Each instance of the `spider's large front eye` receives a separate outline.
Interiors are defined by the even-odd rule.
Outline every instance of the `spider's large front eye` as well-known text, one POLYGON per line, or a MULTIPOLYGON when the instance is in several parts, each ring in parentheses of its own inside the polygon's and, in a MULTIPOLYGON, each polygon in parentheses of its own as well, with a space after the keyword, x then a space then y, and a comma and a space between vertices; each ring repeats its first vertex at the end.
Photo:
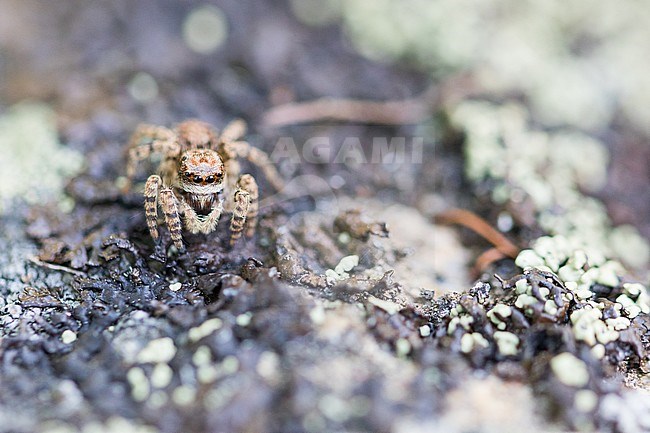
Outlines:
POLYGON ((207 183, 212 183, 216 181, 215 176, 211 175, 207 177, 206 180, 207 183))
POLYGON ((196 183, 202 183, 203 181, 203 179, 199 176, 197 176, 192 180, 196 183))

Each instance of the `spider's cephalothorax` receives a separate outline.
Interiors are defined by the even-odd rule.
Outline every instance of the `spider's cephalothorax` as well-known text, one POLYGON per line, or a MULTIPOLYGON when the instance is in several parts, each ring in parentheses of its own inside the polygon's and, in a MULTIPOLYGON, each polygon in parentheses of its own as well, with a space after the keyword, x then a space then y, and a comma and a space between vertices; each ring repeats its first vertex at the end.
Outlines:
POLYGON ((233 121, 218 136, 209 124, 196 120, 189 120, 180 124, 174 129, 151 125, 140 125, 131 138, 127 171, 128 186, 134 176, 139 161, 148 157, 153 152, 161 153, 163 157, 157 174, 150 175, 145 184, 145 209, 148 228, 154 240, 158 241, 158 206, 162 209, 164 218, 174 244, 180 251, 184 250, 182 238, 182 225, 192 233, 209 233, 215 230, 223 210, 232 213, 230 245, 234 244, 245 229, 246 236, 252 236, 255 232, 258 208, 258 188, 255 179, 249 174, 240 175, 239 158, 244 158, 260 167, 271 184, 278 190, 282 190, 283 182, 265 153, 243 141, 237 141, 245 133, 245 123, 240 120, 233 121))

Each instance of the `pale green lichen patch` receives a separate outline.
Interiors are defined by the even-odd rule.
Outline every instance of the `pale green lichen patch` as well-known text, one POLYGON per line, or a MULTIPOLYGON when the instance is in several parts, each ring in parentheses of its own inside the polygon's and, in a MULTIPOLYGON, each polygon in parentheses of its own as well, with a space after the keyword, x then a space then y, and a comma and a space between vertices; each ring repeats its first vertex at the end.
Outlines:
MULTIPOLYGON (((619 262, 607 259, 597 252, 589 251, 582 245, 573 245, 564 236, 540 237, 533 243, 532 248, 521 252, 515 261, 519 266, 534 263, 536 268, 546 270, 557 269, 557 275, 577 301, 583 303, 582 308, 573 311, 570 316, 573 333, 576 339, 594 347, 601 346, 595 351, 598 358, 604 356, 604 345, 618 339, 621 331, 629 328, 632 320, 641 313, 650 312, 650 296, 643 285, 636 283, 626 283, 621 285, 623 293, 617 297, 613 306, 616 316, 604 318, 603 311, 607 306, 602 302, 595 302, 596 294, 591 288, 597 284, 609 287, 619 287, 620 277, 626 271, 619 262)), ((515 291, 519 294, 515 302, 516 307, 522 309, 535 304, 537 300, 531 293, 529 285, 521 280, 516 283, 515 291)), ((544 311, 552 315, 558 312, 557 306, 549 298, 544 305, 544 311)), ((540 289, 541 295, 548 295, 540 289)))
POLYGON ((208 365, 212 360, 212 352, 208 346, 202 345, 197 349, 192 358, 193 363, 197 366, 208 365))
POLYGON ((176 347, 173 340, 167 336, 159 339, 152 340, 139 352, 136 359, 140 363, 166 363, 172 360, 176 353, 176 347))
POLYGON ((241 314, 236 317, 236 324, 239 326, 245 327, 249 325, 252 319, 253 315, 251 312, 247 312, 241 314))
POLYGON ((205 321, 200 325, 196 327, 190 329, 188 333, 188 339, 192 342, 198 341, 203 338, 208 336, 214 332, 222 327, 223 323, 221 319, 217 318, 213 318, 205 321))
POLYGON ((410 353, 412 348, 411 345, 407 339, 403 338, 400 338, 396 341, 395 346, 396 354, 401 357, 405 357, 410 353))
POLYGON ((74 331, 68 330, 66 330, 62 333, 61 338, 62 342, 66 344, 70 344, 77 340, 77 335, 74 331))
POLYGON ((469 353, 476 349, 481 348, 485 348, 489 347, 489 342, 479 333, 476 332, 472 333, 465 333, 461 338, 461 352, 465 353, 469 353))
POLYGON ((453 334, 460 325, 464 330, 468 331, 471 329, 471 325, 474 321, 473 317, 462 312, 456 316, 451 319, 448 325, 448 334, 453 334))
POLYGON ((168 386, 171 382, 173 375, 173 371, 169 365, 165 363, 157 363, 154 367, 151 373, 150 381, 152 386, 156 388, 164 388, 168 386))
POLYGON ((426 325, 422 325, 424 326, 419 327, 419 332, 421 337, 428 337, 430 334, 431 336, 431 330, 430 326, 426 325))
POLYGON ((172 399, 177 405, 182 406, 187 406, 191 404, 195 401, 196 395, 196 389, 187 385, 179 385, 172 393, 172 399))
POLYGON ((557 378, 563 383, 568 386, 577 387, 582 387, 588 384, 589 378, 589 373, 586 364, 581 360, 570 353, 564 352, 551 359, 550 363, 551 369, 557 378))
POLYGON ((590 308, 584 308, 573 312, 570 317, 573 326, 572 330, 576 339, 584 342, 593 347, 598 343, 605 345, 610 342, 618 339, 619 335, 618 331, 629 327, 629 319, 624 322, 617 320, 611 323, 603 319, 601 309, 596 305, 590 308))
POLYGON ((0 161, 0 214, 3 208, 3 202, 15 197, 25 198, 30 204, 60 196, 66 178, 75 174, 81 169, 83 161, 82 155, 65 147, 60 143, 57 135, 55 114, 47 105, 34 102, 24 102, 13 106, 0 116, 0 147, 2 154, 0 161))
POLYGON ((404 308, 404 306, 394 302, 380 299, 373 296, 368 296, 368 302, 377 307, 385 311, 391 315, 395 314, 404 308))
MULTIPOLYGON (((412 62, 438 78, 461 71, 472 71, 472 81, 484 92, 506 95, 523 95, 537 119, 546 126, 572 125, 581 130, 601 131, 617 113, 624 116, 641 130, 648 131, 650 77, 642 72, 650 69, 650 62, 638 41, 649 40, 650 31, 645 27, 637 25, 648 12, 644 2, 626 3, 625 7, 618 7, 608 2, 582 1, 576 2, 542 2, 531 0, 502 0, 487 2, 447 0, 364 0, 310 1, 294 0, 294 12, 303 22, 318 25, 340 16, 352 45, 366 57, 388 61, 412 62)), ((564 153, 570 158, 586 158, 574 148, 568 148, 564 153)), ((586 175, 588 181, 594 177, 590 169, 586 175)), ((549 148, 562 148, 561 143, 554 144, 549 148)))
POLYGON ((518 351, 519 338, 514 333, 499 331, 494 332, 494 338, 497 344, 500 354, 504 356, 516 355, 518 351))
POLYGON ((512 313, 511 307, 507 305, 503 304, 497 304, 486 313, 491 322, 496 325, 499 330, 506 330, 506 324, 503 319, 510 317, 512 313))
POLYGON ((579 390, 575 395, 574 402, 575 406, 579 411, 587 413, 593 411, 596 407, 598 403, 598 396, 594 391, 585 389, 586 390, 579 390))
POLYGON ((266 351, 261 354, 256 367, 256 372, 270 383, 277 383, 280 379, 280 358, 275 352, 266 351))
MULTIPOLYGON (((571 131, 549 132, 535 129, 531 126, 526 109, 519 104, 495 105, 487 102, 469 101, 458 105, 451 114, 452 123, 465 133, 466 173, 476 184, 488 179, 495 184, 491 189, 493 201, 500 204, 527 201, 535 210, 538 224, 549 234, 564 236, 549 242, 541 241, 529 251, 520 255, 518 264, 524 268, 545 266, 558 273, 560 264, 568 259, 567 255, 579 248, 585 251, 593 263, 599 255, 618 259, 635 268, 642 268, 650 258, 650 245, 632 226, 613 227, 603 203, 586 195, 582 191, 599 191, 607 177, 608 153, 604 144, 582 133, 571 131)), ((607 284, 611 284, 611 274, 605 273, 601 276, 607 284)))
POLYGON ((350 277, 349 273, 353 268, 359 264, 359 256, 355 255, 349 255, 351 256, 346 256, 341 259, 334 269, 327 269, 325 274, 329 281, 341 281, 346 279, 350 277))
POLYGON ((145 373, 142 368, 138 367, 133 367, 127 371, 127 379, 131 387, 131 395, 134 400, 140 402, 145 401, 148 397, 150 392, 150 388, 149 381, 145 373))

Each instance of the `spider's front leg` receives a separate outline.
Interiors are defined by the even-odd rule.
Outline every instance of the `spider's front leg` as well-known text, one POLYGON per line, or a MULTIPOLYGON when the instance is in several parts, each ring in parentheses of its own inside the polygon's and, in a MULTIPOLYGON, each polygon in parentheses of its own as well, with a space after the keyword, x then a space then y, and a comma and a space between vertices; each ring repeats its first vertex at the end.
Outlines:
POLYGON ((157 209, 158 203, 158 195, 160 187, 163 183, 159 175, 150 175, 145 184, 145 191, 144 189, 145 204, 144 202, 146 222, 152 239, 157 243, 159 238, 158 225, 157 221, 158 217, 157 209))
POLYGON ((249 174, 244 174, 239 179, 234 196, 234 208, 230 227, 231 231, 230 244, 232 247, 241 236, 246 225, 246 236, 249 237, 253 236, 256 230, 257 217, 258 213, 258 187, 254 178, 249 174))
POLYGON ((138 126, 136 130, 131 137, 128 147, 128 158, 126 174, 126 183, 123 189, 128 191, 135 176, 137 167, 139 162, 147 158, 154 152, 163 154, 167 158, 175 158, 180 152, 180 148, 175 133, 171 130, 167 128, 153 125, 144 124, 138 126))
MULTIPOLYGON (((242 140, 236 141, 245 134, 246 129, 245 124, 242 120, 235 120, 228 125, 221 134, 217 151, 228 160, 234 160, 237 158, 244 158, 261 169, 269 182, 276 191, 282 191, 285 185, 283 180, 279 173, 267 154, 261 150, 252 146, 247 142, 242 140)), ((239 173, 228 172, 234 175, 239 173)))
POLYGON ((182 229, 180 216, 178 210, 178 201, 171 188, 165 187, 160 190, 159 196, 160 204, 164 214, 165 222, 169 230, 172 241, 180 253, 185 252, 185 249, 182 238, 182 229))

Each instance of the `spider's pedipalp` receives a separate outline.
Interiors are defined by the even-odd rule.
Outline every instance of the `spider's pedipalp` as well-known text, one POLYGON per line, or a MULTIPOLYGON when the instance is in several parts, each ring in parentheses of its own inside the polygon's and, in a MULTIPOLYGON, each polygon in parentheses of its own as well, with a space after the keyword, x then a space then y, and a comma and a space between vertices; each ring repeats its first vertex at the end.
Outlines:
POLYGON ((198 214, 187 202, 183 201, 180 202, 181 210, 184 216, 184 223, 187 230, 194 234, 198 233, 202 233, 206 234, 210 233, 216 229, 218 222, 223 211, 223 202, 219 199, 213 206, 210 212, 204 216, 198 214))

